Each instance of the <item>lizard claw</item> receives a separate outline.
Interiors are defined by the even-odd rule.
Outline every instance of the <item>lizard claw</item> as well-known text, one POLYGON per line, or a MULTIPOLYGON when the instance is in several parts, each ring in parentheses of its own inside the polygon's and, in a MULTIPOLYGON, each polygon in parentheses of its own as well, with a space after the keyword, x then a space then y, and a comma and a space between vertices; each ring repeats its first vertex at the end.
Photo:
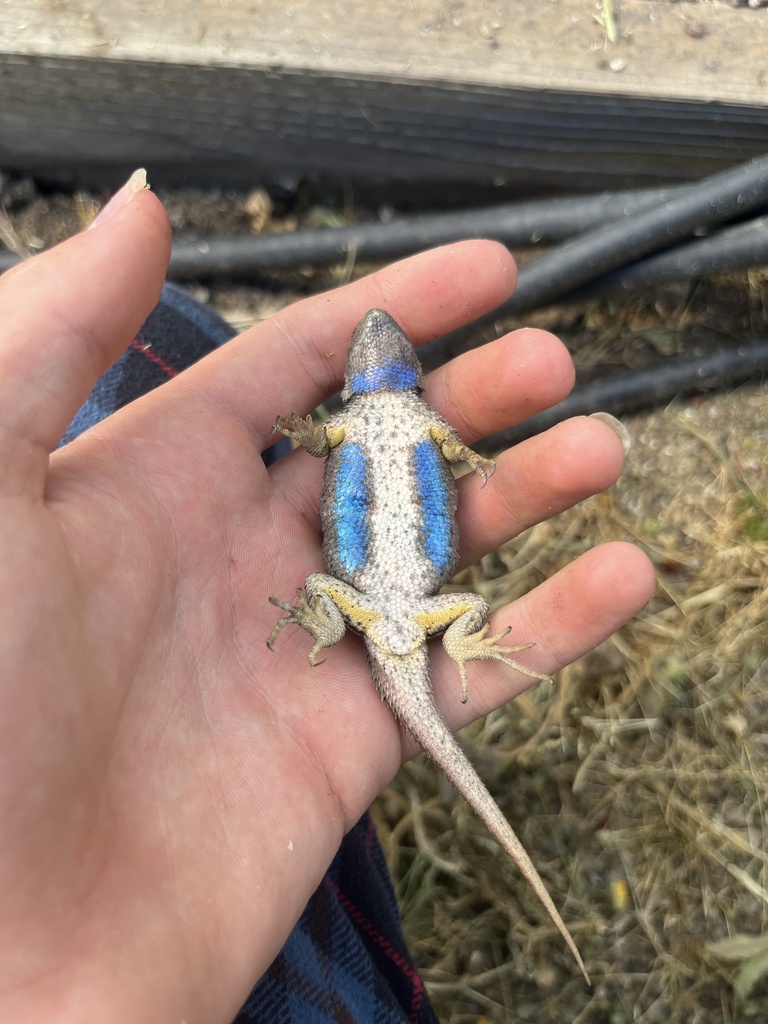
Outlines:
POLYGON ((474 457, 469 464, 471 469, 481 478, 482 482, 481 486, 485 487, 490 476, 493 476, 496 470, 496 464, 494 460, 486 459, 472 452, 474 457))
POLYGON ((288 418, 280 415, 276 418, 276 421, 272 428, 272 434, 279 432, 288 437, 294 439, 300 434, 302 427, 306 428, 308 419, 310 428, 312 424, 311 417, 307 417, 307 420, 300 416, 294 410, 288 418))

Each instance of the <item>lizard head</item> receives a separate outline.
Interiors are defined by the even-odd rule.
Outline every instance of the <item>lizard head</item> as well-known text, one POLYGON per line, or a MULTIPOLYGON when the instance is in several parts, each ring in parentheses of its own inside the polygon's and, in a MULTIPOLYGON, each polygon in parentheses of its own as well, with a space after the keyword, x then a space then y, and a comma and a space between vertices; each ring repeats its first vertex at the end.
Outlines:
POLYGON ((356 396, 384 390, 421 392, 424 388, 423 373, 411 343, 406 334, 389 314, 379 309, 372 309, 364 316, 355 329, 348 354, 345 370, 345 385, 340 396, 345 403, 356 396))

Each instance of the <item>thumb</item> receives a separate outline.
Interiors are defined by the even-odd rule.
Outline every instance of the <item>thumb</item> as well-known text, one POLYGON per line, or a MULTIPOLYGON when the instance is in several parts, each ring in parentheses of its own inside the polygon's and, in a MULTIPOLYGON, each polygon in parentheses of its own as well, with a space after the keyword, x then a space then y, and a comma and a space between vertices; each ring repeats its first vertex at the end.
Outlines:
POLYGON ((98 377, 119 357, 156 304, 161 291, 170 250, 170 228, 162 205, 146 188, 144 174, 137 172, 101 213, 90 229, 0 276, 0 464, 0 491, 42 493, 49 454, 55 449, 71 419, 90 392, 98 377))

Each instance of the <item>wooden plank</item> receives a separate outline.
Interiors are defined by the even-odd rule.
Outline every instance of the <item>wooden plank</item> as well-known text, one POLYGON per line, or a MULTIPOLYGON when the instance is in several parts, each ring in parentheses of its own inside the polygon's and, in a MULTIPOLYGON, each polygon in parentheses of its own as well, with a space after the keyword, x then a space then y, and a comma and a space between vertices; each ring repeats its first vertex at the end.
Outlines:
POLYGON ((353 3, 333 7, 306 0, 193 0, 185 5, 144 0, 96 0, 90 5, 51 4, 46 0, 14 0, 0 9, 0 164, 56 174, 64 168, 91 175, 121 173, 138 163, 149 163, 156 175, 243 182, 271 173, 307 173, 505 185, 529 190, 608 187, 696 177, 768 149, 768 11, 713 4, 657 4, 647 0, 616 0, 619 41, 607 44, 590 0, 505 0, 505 4, 391 0, 385 5, 353 3))

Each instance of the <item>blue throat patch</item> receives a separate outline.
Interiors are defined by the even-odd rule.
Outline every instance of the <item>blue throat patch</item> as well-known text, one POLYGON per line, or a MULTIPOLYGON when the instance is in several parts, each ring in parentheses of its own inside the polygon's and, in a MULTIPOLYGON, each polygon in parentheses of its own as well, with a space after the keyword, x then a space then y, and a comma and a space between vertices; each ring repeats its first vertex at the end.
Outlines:
POLYGON ((365 394, 383 389, 396 390, 416 390, 418 386, 418 369, 411 363, 388 359, 381 363, 369 366, 354 375, 349 384, 349 390, 352 395, 365 394))

